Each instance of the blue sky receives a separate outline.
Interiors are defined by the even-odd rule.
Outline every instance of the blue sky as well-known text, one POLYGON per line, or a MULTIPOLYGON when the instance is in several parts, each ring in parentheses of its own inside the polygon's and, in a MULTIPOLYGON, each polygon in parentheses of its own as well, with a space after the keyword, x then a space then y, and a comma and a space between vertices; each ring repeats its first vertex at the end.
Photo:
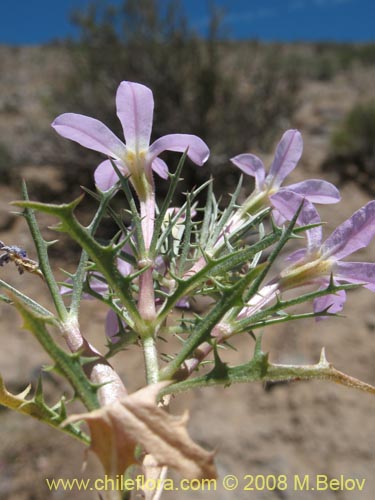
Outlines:
MULTIPOLYGON (((223 28, 226 35, 237 39, 255 38, 265 41, 311 41, 328 40, 346 42, 362 42, 375 41, 375 0, 213 0, 213 4, 224 9, 225 15, 223 28)), ((75 35, 74 28, 69 21, 69 12, 74 8, 80 8, 88 4, 90 0, 0 0, 0 43, 11 44, 36 44, 43 43, 56 39, 75 35)), ((207 28, 209 17, 206 0, 182 0, 188 14, 191 26, 197 31, 204 34, 207 28)), ((113 0, 114 4, 121 0, 113 0)))

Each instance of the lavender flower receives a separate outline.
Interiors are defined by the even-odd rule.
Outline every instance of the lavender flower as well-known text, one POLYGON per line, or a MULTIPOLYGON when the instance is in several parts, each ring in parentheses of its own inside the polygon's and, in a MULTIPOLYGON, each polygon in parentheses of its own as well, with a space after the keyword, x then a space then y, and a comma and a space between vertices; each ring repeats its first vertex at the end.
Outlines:
MULTIPOLYGON (((322 288, 327 286, 332 274, 335 283, 347 282, 348 283, 361 284, 368 289, 375 292, 375 263, 365 262, 346 262, 341 260, 356 251, 367 246, 375 234, 375 200, 370 202, 357 211, 347 220, 343 223, 322 243, 321 234, 321 228, 315 228, 308 230, 309 245, 306 250, 298 251, 288 257, 294 263, 281 273, 280 289, 286 289, 310 283, 319 283, 322 288)), ((335 295, 328 295, 314 300, 314 311, 319 312, 325 310, 334 313, 341 311, 346 299, 345 291, 340 291, 335 295)))
MULTIPOLYGON (((129 176, 139 196, 143 191, 142 178, 145 174, 149 180, 152 169, 165 180, 168 176, 168 168, 165 162, 157 157, 165 150, 183 152, 188 149, 187 154, 192 161, 198 165, 203 165, 209 156, 209 150, 207 146, 201 139, 194 135, 182 134, 172 134, 164 136, 158 139, 150 146, 150 139, 152 126, 154 102, 152 92, 148 87, 137 83, 123 81, 118 88, 116 97, 117 115, 122 125, 126 144, 118 138, 103 123, 93 118, 78 114, 70 113, 61 114, 51 125, 62 136, 72 140, 90 149, 103 153, 111 158, 123 175, 129 176)), ((109 189, 116 184, 118 178, 110 160, 106 160, 97 167, 95 174, 95 181, 98 188, 104 191, 109 189)))
POLYGON ((246 174, 255 177, 255 191, 245 202, 246 213, 252 213, 270 203, 274 208, 273 212, 276 222, 280 224, 286 220, 290 220, 290 213, 295 214, 304 198, 312 203, 328 204, 337 202, 341 199, 339 192, 335 186, 327 181, 312 179, 287 186, 281 187, 284 180, 295 168, 302 154, 303 146, 301 134, 296 130, 288 130, 284 134, 276 149, 274 160, 267 176, 263 162, 256 156, 252 154, 241 154, 230 160, 246 174), (290 192, 299 195, 299 197, 291 197, 290 192), (288 216, 285 210, 286 205, 288 209, 288 216))

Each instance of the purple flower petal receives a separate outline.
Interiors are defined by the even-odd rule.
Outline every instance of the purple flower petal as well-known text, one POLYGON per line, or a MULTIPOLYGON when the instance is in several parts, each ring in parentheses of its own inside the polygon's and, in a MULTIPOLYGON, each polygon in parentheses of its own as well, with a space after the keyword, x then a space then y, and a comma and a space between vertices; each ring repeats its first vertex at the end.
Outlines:
POLYGON ((114 344, 120 341, 119 340, 116 336, 119 332, 120 328, 119 327, 119 321, 117 316, 115 312, 111 309, 107 314, 105 324, 105 332, 106 336, 110 339, 113 344, 114 344))
POLYGON ((287 130, 284 134, 277 147, 274 159, 268 175, 265 182, 274 187, 279 187, 287 176, 296 166, 302 154, 303 148, 302 136, 298 130, 287 130))
POLYGON ((328 182, 323 180, 310 179, 299 183, 289 185, 285 188, 301 195, 311 202, 324 204, 337 203, 341 198, 339 191, 334 185, 328 182))
POLYGON ((66 285, 61 285, 59 291, 60 295, 68 295, 72 293, 73 287, 73 281, 71 278, 67 278, 69 279, 65 280, 66 285), (68 286, 69 285, 71 286, 68 286))
POLYGON ((351 283, 357 283, 359 284, 366 283, 364 286, 374 292, 375 292, 375 263, 361 262, 336 262, 334 265, 333 270, 336 279, 345 281, 351 283))
POLYGON ((187 297, 184 297, 182 298, 176 302, 176 307, 182 309, 190 309, 190 305, 189 300, 187 297))
POLYGON ((337 260, 343 258, 359 249, 367 246, 375 234, 375 201, 372 201, 354 213, 351 217, 338 227, 322 245, 322 254, 326 257, 332 256, 337 260))
MULTIPOLYGON (((108 293, 108 285, 103 279, 99 279, 95 274, 90 275, 89 285, 90 289, 100 295, 104 295, 104 294, 108 293)), ((84 294, 87 296, 84 298, 91 298, 93 297, 88 294, 84 294)))
MULTIPOLYGON (((98 294, 103 295, 108 293, 108 286, 106 282, 98 278, 99 275, 91 274, 90 277, 89 288, 98 294)), ((67 284, 60 287, 60 294, 63 295, 71 294, 73 290, 73 281, 70 277, 64 282, 67 284)), ((92 300, 95 298, 89 293, 83 293, 81 297, 88 300, 92 300)))
POLYGON ((168 175, 169 171, 167 164, 161 159, 156 157, 152 162, 152 168, 160 177, 164 179, 168 179, 168 175))
POLYGON ((98 120, 83 115, 71 113, 65 113, 56 118, 51 125, 57 133, 64 137, 72 140, 86 147, 117 159, 121 159, 125 155, 126 151, 124 143, 118 139, 112 131, 108 127, 98 120))
POLYGON ((287 223, 288 219, 281 214, 277 209, 276 206, 273 207, 272 216, 275 223, 278 227, 281 227, 287 223))
POLYGON ((299 249, 295 251, 288 255, 285 259, 288 262, 293 263, 297 262, 301 260, 306 256, 307 251, 304 247, 303 249, 299 249))
POLYGON ((157 255, 155 258, 154 265, 155 270, 161 275, 165 275, 167 271, 167 268, 165 260, 161 255, 157 255))
POLYGON ((265 176, 265 168, 263 162, 256 156, 252 154, 240 154, 229 160, 246 174, 255 177, 256 182, 256 186, 259 190, 262 188, 265 176))
MULTIPOLYGON (((302 225, 307 225, 321 222, 319 214, 312 203, 304 198, 300 195, 292 191, 285 189, 283 189, 270 196, 270 200, 273 206, 288 220, 292 219, 303 202, 303 206, 297 220, 297 224, 302 225)), ((308 251, 311 252, 320 246, 322 239, 322 228, 320 226, 307 230, 306 234, 308 241, 308 251)))
MULTIPOLYGON (((119 178, 115 170, 114 169, 110 160, 104 160, 96 169, 94 175, 95 183, 98 188, 102 191, 106 191, 110 189, 118 182, 119 178)), ((117 167, 126 175, 127 173, 123 163, 119 161, 115 161, 117 167)))
POLYGON ((185 152, 188 148, 187 156, 196 164, 201 166, 207 161, 210 152, 208 146, 198 137, 194 135, 184 134, 169 134, 158 139, 150 146, 149 153, 152 160, 157 157, 161 153, 166 150, 180 152, 185 152))
POLYGON ((117 114, 121 122, 127 147, 133 151, 138 152, 143 150, 147 150, 149 145, 152 127, 154 103, 152 91, 147 87, 138 83, 123 81, 119 86, 117 91, 116 100, 117 114))
POLYGON ((117 261, 117 267, 122 276, 127 276, 131 274, 133 270, 133 269, 132 265, 128 262, 122 259, 118 258, 117 261))
MULTIPOLYGON (((330 313, 334 314, 342 311, 344 305, 346 300, 346 293, 344 290, 340 290, 335 294, 331 294, 327 295, 314 299, 313 304, 313 309, 316 314, 323 311, 327 311, 330 313)), ((327 318, 324 316, 319 317, 315 319, 320 320, 327 318)))

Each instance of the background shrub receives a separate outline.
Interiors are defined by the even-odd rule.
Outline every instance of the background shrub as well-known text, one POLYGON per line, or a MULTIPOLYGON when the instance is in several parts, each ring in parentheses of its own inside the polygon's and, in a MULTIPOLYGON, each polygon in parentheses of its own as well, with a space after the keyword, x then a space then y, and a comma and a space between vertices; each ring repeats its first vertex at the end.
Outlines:
POLYGON ((375 100, 368 101, 356 104, 344 119, 342 123, 333 134, 331 140, 331 152, 326 165, 328 164, 336 169, 342 181, 350 179, 359 183, 372 194, 375 194, 375 100))
MULTIPOLYGON (((255 147, 267 149, 286 126, 289 118, 295 108, 299 79, 298 65, 290 64, 281 44, 265 47, 255 43, 225 42, 221 32, 221 13, 212 9, 207 38, 201 38, 188 26, 187 19, 178 0, 124 0, 120 6, 105 6, 97 2, 92 3, 87 10, 74 12, 73 21, 79 28, 79 41, 67 43, 73 57, 73 70, 52 97, 55 115, 68 110, 99 118, 121 136, 121 128, 115 114, 114 99, 116 88, 121 80, 139 81, 152 88, 155 99, 155 137, 174 132, 193 133, 203 138, 211 148, 210 167, 224 176, 222 185, 226 192, 236 183, 237 172, 229 166, 228 159, 233 155, 248 151, 255 147)), ((90 175, 81 168, 82 176, 79 182, 86 183, 91 180, 93 163, 98 161, 97 156, 83 155, 76 147, 74 157, 74 165, 90 166, 90 175)), ((209 177, 211 168, 198 169, 185 169, 185 181, 187 189, 209 177)), ((66 168, 66 172, 74 172, 74 182, 77 183, 77 169, 66 168)))

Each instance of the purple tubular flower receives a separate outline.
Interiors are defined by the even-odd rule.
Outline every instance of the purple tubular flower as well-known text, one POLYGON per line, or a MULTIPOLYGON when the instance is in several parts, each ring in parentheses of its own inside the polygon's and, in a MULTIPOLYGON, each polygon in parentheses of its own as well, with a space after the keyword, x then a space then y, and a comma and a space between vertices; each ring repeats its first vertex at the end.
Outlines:
MULTIPOLYGON (((284 289, 309 283, 319 283, 323 289, 327 286, 332 274, 336 285, 342 282, 357 284, 361 284, 368 289, 375 292, 375 262, 348 262, 340 260, 356 251, 368 246, 375 234, 375 200, 368 203, 356 212, 347 220, 335 229, 325 242, 321 243, 321 236, 316 232, 316 228, 307 231, 310 245, 303 255, 299 251, 288 257, 294 263, 281 274, 281 285, 284 289), (311 237, 311 232, 315 233, 311 237)), ((345 291, 340 291, 335 295, 328 295, 314 300, 314 311, 319 312, 325 310, 334 313, 342 310, 346 297, 345 291)))
POLYGON ((246 174, 254 177, 256 186, 255 192, 248 201, 249 210, 256 201, 268 199, 274 208, 273 213, 277 223, 281 223, 292 218, 301 204, 301 200, 305 199, 312 203, 330 204, 338 202, 340 198, 339 192, 334 185, 326 181, 313 179, 283 187, 281 185, 289 173, 293 171, 302 155, 303 145, 301 134, 296 130, 288 130, 284 134, 276 149, 275 156, 268 175, 262 161, 256 156, 252 154, 241 154, 230 160, 246 174), (300 197, 291 197, 289 193, 294 193, 300 197), (289 207, 285 212, 285 205, 289 207))
MULTIPOLYGON (((151 176, 151 168, 164 179, 168 178, 168 168, 164 161, 157 157, 165 150, 181 152, 187 150, 187 154, 192 161, 198 165, 203 165, 209 157, 209 150, 207 146, 201 139, 194 135, 182 134, 172 134, 159 138, 150 147, 150 139, 152 126, 154 103, 152 91, 147 87, 138 83, 123 81, 118 88, 116 98, 117 114, 122 126, 126 142, 124 143, 113 134, 106 125, 95 119, 80 114, 66 113, 57 117, 52 124, 57 133, 86 147, 104 154, 114 161, 120 172, 124 175, 130 175, 133 183, 137 186, 137 181, 142 175, 151 176)), ((98 188, 105 191, 114 186, 118 179, 110 160, 106 160, 97 167, 95 174, 95 181, 98 188)))

